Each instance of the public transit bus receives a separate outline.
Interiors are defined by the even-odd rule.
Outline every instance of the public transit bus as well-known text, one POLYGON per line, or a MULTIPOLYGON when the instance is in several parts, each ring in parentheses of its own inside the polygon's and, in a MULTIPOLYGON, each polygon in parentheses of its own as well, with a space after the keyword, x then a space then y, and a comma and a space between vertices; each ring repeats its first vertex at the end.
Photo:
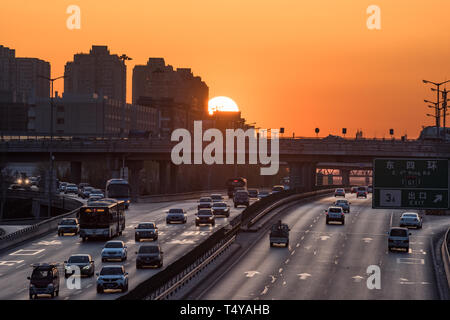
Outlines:
POLYGON ((234 178, 228 179, 226 184, 227 188, 227 192, 229 197, 231 198, 233 197, 236 190, 241 189, 247 189, 247 180, 244 178, 240 177, 238 178, 234 178))
POLYGON ((125 208, 128 209, 131 199, 130 192, 131 194, 131 189, 129 184, 127 180, 123 179, 111 179, 107 181, 105 191, 105 197, 114 199, 124 201, 125 205, 125 208))
POLYGON ((106 238, 110 239, 116 236, 122 235, 122 233, 125 228, 125 203, 122 201, 110 201, 101 199, 88 206, 81 207, 79 213, 80 236, 84 242, 88 238, 106 238))

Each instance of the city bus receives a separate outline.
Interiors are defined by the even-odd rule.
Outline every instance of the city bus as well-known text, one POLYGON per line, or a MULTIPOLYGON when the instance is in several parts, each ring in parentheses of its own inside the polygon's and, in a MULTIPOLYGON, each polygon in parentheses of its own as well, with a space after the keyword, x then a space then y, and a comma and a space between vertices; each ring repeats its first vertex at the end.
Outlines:
POLYGON ((123 201, 117 201, 115 202, 98 200, 100 201, 95 202, 88 206, 81 207, 79 213, 80 236, 84 242, 88 238, 106 238, 110 239, 116 236, 122 235, 122 233, 125 228, 125 206, 123 201))
POLYGON ((105 191, 105 197, 115 199, 120 201, 124 201, 125 205, 125 208, 128 209, 131 200, 130 192, 131 194, 131 189, 129 184, 127 180, 123 179, 111 179, 107 181, 105 191))
POLYGON ((240 177, 238 178, 234 178, 228 179, 226 184, 227 188, 227 192, 229 197, 231 198, 234 196, 234 192, 239 189, 244 189, 244 191, 247 187, 247 180, 244 178, 240 177))

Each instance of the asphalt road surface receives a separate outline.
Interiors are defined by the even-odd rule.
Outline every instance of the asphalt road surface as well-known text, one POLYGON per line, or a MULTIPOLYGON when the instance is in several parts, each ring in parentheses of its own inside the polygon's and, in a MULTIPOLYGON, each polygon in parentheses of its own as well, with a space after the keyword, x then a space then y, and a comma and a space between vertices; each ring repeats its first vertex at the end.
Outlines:
POLYGON ((351 202, 351 212, 346 215, 346 225, 334 224, 326 225, 324 211, 336 198, 328 197, 309 203, 299 204, 285 210, 280 217, 291 227, 289 248, 269 246, 269 229, 262 231, 260 235, 248 234, 240 234, 237 240, 245 254, 237 261, 224 268, 218 277, 206 284, 195 298, 202 299, 246 300, 335 299, 439 299, 439 290, 434 271, 431 240, 433 235, 447 228, 450 223, 450 217, 425 216, 422 230, 410 229, 410 252, 393 251, 389 253, 387 245, 387 233, 391 226, 398 226, 401 210, 376 210, 371 208, 371 195, 366 199, 356 199, 354 195, 346 195, 351 202), (368 266, 378 266, 380 271, 381 288, 368 289, 368 283, 376 286, 373 269, 368 271, 368 266))
MULTIPOLYGON (((155 221, 159 229, 159 237, 157 241, 161 246, 164 252, 164 264, 163 268, 184 254, 210 235, 213 231, 228 223, 228 218, 216 218, 216 226, 195 226, 195 214, 197 210, 197 199, 172 202, 147 204, 132 204, 126 212, 126 227, 122 236, 114 238, 126 242, 128 249, 128 259, 123 262, 101 262, 101 251, 106 240, 82 242, 79 236, 57 236, 56 232, 26 243, 0 254, 0 300, 10 300, 29 299, 28 291, 29 283, 27 277, 31 275, 32 268, 29 266, 33 263, 42 263, 57 262, 61 263, 60 272, 61 279, 59 297, 54 298, 63 300, 72 299, 116 299, 121 293, 112 293, 96 294, 96 276, 89 278, 82 277, 81 282, 81 289, 69 289, 64 276, 62 263, 67 260, 71 254, 90 254, 95 262, 95 271, 99 272, 104 264, 123 264, 129 275, 129 290, 161 270, 159 269, 135 269, 135 253, 140 245, 146 242, 134 243, 134 227, 141 221, 155 221), (176 224, 166 225, 165 220, 166 212, 170 208, 184 208, 187 212, 188 220, 186 224, 176 224)), ((243 211, 244 207, 235 208, 231 207, 230 220, 243 211)), ((44 295, 39 299, 47 299, 44 295)), ((232 206, 232 201, 226 201, 232 206)))

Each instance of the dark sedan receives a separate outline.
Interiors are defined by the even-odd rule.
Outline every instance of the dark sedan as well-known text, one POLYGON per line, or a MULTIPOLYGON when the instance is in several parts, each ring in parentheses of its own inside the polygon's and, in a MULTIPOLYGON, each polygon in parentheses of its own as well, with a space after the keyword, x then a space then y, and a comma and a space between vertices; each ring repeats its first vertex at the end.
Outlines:
POLYGON ((161 249, 159 245, 142 245, 136 253, 137 254, 136 261, 136 269, 139 269, 145 266, 155 266, 159 268, 163 266, 163 251, 161 251, 161 249))

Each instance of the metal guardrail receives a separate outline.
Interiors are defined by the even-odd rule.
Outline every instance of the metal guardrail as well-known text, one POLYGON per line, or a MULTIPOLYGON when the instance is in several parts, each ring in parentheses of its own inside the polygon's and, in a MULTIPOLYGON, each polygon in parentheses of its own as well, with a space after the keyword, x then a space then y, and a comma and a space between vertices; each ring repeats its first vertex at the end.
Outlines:
POLYGON ((449 288, 450 290, 450 228, 449 228, 446 233, 444 237, 444 240, 441 248, 442 258, 444 263, 444 267, 446 275, 449 288))
POLYGON ((236 239, 236 235, 234 235, 216 250, 212 254, 202 261, 193 269, 186 274, 180 279, 173 284, 167 289, 155 297, 154 296, 154 300, 165 300, 177 291, 181 287, 193 278, 196 274, 200 272, 210 263, 214 260, 226 250, 236 239))

